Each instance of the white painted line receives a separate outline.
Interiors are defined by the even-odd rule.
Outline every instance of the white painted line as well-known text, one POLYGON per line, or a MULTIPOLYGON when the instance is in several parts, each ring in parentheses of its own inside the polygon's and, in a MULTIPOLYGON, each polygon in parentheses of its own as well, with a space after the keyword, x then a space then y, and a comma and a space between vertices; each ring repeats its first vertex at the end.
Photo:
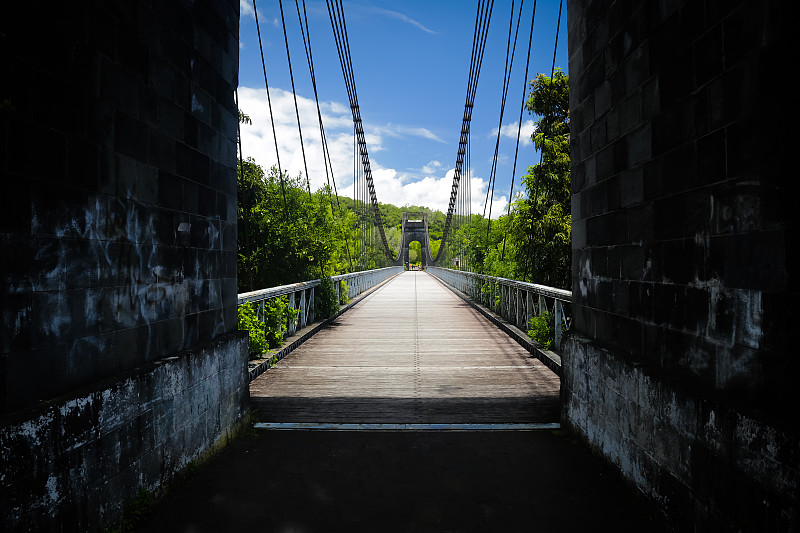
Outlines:
POLYGON ((261 422, 254 425, 255 429, 276 430, 307 431, 520 431, 543 430, 555 430, 560 429, 560 423, 542 423, 516 424, 512 423, 488 424, 409 423, 405 424, 387 423, 275 423, 261 422))

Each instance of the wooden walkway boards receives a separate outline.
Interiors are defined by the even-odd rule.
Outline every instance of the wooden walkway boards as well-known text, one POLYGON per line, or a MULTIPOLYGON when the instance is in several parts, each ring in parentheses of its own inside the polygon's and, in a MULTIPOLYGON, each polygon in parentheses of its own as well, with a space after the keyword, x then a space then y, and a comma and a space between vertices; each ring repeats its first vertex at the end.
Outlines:
POLYGON ((410 271, 398 276, 378 289, 338 318, 333 325, 319 332, 271 369, 250 384, 251 400, 261 422, 287 423, 478 424, 501 424, 558 423, 560 378, 509 337, 426 273, 410 271))

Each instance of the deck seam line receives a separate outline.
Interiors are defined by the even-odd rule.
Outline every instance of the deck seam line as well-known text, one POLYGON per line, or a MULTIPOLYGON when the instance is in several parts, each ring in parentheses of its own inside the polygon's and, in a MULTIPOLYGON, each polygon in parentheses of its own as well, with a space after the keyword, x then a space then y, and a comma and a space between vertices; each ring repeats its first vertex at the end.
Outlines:
POLYGON ((299 422, 259 422, 254 425, 254 429, 280 431, 465 431, 527 431, 560 430, 560 423, 416 423, 321 423, 299 422))

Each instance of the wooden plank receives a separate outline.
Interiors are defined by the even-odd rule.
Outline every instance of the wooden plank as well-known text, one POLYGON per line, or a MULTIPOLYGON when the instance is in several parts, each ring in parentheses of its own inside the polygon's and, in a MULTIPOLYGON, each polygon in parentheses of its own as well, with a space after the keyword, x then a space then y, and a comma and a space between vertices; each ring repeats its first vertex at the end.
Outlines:
POLYGON ((251 398, 262 422, 413 423, 549 423, 559 421, 560 378, 477 312, 425 273, 404 272, 337 319, 333 325, 319 332, 277 365, 251 383, 251 398))

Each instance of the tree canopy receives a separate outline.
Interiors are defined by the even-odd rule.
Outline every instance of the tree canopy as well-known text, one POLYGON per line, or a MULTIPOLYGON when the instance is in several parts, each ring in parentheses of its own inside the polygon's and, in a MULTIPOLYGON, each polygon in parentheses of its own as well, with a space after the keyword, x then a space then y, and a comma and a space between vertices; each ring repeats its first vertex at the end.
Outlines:
POLYGON ((326 187, 310 195, 305 188, 305 181, 299 177, 281 176, 274 167, 266 172, 251 159, 242 163, 243 171, 238 178, 238 280, 240 292, 275 286, 347 271, 349 267, 349 255, 352 251, 352 228, 355 219, 352 213, 332 208, 326 187))
POLYGON ((565 288, 570 287, 571 231, 570 198, 570 161, 569 96, 568 77, 558 68, 552 78, 539 74, 531 83, 531 91, 526 107, 530 112, 539 116, 532 138, 535 148, 541 152, 541 163, 529 166, 523 181, 527 194, 515 202, 515 212, 514 235, 516 240, 515 257, 521 274, 524 279, 547 285, 565 288))

